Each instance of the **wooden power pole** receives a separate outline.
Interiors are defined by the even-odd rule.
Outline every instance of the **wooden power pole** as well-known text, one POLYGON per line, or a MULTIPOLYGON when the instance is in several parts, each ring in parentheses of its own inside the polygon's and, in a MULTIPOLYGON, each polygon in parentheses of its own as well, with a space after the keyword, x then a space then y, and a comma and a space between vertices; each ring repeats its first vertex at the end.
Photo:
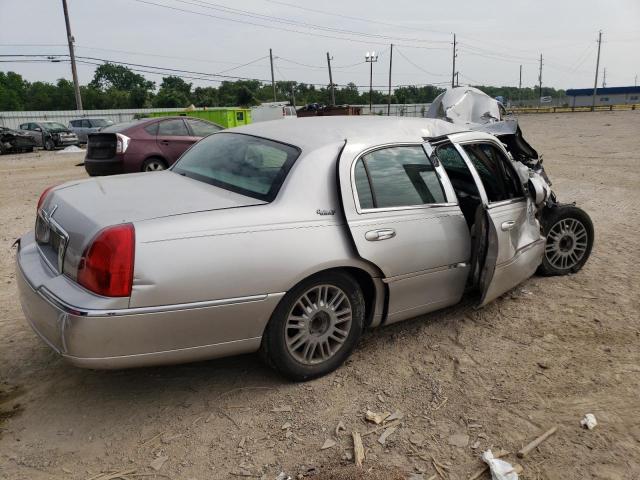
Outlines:
POLYGON ((453 50, 452 67, 452 71, 451 88, 455 87, 456 66, 457 48, 456 38, 456 34, 454 32, 453 37, 453 50))
POLYGON ((392 85, 392 68, 393 48, 393 44, 391 44, 390 47, 390 54, 389 71, 388 90, 387 111, 387 115, 390 116, 391 95, 392 85))
POLYGON ((274 70, 273 59, 272 50, 270 47, 269 51, 270 61, 271 73, 271 77, 273 93, 273 99, 275 103, 277 100, 276 92, 276 88, 274 76, 274 70))
POLYGON ((596 98, 598 80, 599 70, 600 56, 602 36, 602 31, 599 31, 598 42, 597 61, 596 66, 594 86, 592 98, 592 106, 591 110, 593 111, 595 110, 596 98))
POLYGON ((76 104, 77 110, 83 110, 81 95, 77 72, 75 59, 74 44, 74 37, 72 36, 69 17, 67 4, 66 0, 62 0, 63 9, 64 13, 67 36, 69 50, 70 54, 70 58, 75 94, 76 104))
POLYGON ((331 57, 328 51, 327 54, 327 60, 329 76, 330 83, 329 88, 330 86, 331 100, 331 105, 334 106, 335 104, 335 93, 334 84, 332 79, 331 58, 331 57))
POLYGON ((543 58, 542 54, 540 54, 539 67, 539 105, 541 104, 542 100, 542 72, 543 58))

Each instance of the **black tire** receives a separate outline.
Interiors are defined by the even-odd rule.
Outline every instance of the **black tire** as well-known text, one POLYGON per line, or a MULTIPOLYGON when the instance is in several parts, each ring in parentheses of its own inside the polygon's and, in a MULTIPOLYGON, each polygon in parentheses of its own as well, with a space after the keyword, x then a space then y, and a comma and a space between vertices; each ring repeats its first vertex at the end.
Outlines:
MULTIPOLYGON (((346 273, 338 271, 332 271, 315 275, 300 283, 286 294, 275 309, 263 335, 260 352, 262 357, 268 365, 289 379, 296 381, 305 381, 322 376, 336 369, 349 357, 356 345, 363 331, 365 312, 365 304, 362 292, 358 284, 353 277, 346 273), (351 311, 351 320, 348 332, 342 344, 335 346, 336 350, 326 360, 311 364, 302 363, 299 359, 295 358, 287 344, 287 340, 290 330, 287 325, 288 319, 293 313, 300 298, 314 288, 321 286, 330 286, 343 292, 347 297, 351 311)), ((308 331, 311 331, 312 320, 307 323, 308 331)), ((340 303, 337 305, 348 305, 340 303)))
POLYGON ((55 149, 55 144, 53 140, 51 138, 47 138, 44 143, 44 149, 48 151, 51 151, 55 149))
POLYGON ((592 221, 585 211, 572 205, 560 205, 543 210, 542 218, 542 230, 546 240, 542 264, 538 267, 537 274, 545 276, 566 275, 578 272, 588 260, 593 246, 594 238, 594 229, 592 221), (563 247, 561 242, 566 242, 563 247), (572 230, 577 230, 577 234, 572 230))
POLYGON ((143 162, 142 169, 143 172, 152 171, 159 171, 166 170, 167 164, 162 158, 156 157, 152 157, 147 159, 143 162))

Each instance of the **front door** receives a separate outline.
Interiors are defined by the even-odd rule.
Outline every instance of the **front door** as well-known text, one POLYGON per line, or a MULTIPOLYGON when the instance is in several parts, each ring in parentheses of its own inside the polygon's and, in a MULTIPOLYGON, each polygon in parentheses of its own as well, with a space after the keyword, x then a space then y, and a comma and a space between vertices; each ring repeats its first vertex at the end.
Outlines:
POLYGON ((544 249, 544 240, 540 233, 540 225, 535 216, 536 209, 532 200, 525 192, 516 172, 501 145, 491 139, 478 140, 477 134, 460 134, 450 137, 457 143, 456 147, 467 162, 477 181, 482 199, 482 209, 477 212, 476 235, 484 237, 475 243, 485 250, 478 253, 479 287, 481 294, 480 305, 484 305, 514 287, 534 274, 541 261, 544 249))
POLYGON ((454 193, 442 167, 433 165, 421 144, 388 145, 362 152, 358 147, 346 145, 339 161, 339 175, 342 200, 347 222, 359 256, 378 266, 389 289, 388 324, 456 303, 461 299, 469 270, 470 237, 464 218, 456 202, 454 193))
POLYGON ((169 165, 173 164, 198 138, 192 136, 182 118, 165 120, 159 123, 157 135, 156 139, 158 146, 169 165))

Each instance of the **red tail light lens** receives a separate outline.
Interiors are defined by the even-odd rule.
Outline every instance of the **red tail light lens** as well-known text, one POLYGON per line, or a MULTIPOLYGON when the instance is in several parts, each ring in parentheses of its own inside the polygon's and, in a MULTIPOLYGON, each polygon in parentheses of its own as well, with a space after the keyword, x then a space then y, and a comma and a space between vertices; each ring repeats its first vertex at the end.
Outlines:
POLYGON ((116 297, 123 297, 131 295, 134 265, 135 243, 135 229, 131 223, 106 228, 100 231, 86 249, 80 262, 77 277, 78 283, 89 290, 103 296, 116 297))
POLYGON ((39 198, 37 205, 37 210, 39 211, 47 195, 51 190, 57 186, 58 185, 53 185, 48 187, 42 192, 42 193, 39 198))

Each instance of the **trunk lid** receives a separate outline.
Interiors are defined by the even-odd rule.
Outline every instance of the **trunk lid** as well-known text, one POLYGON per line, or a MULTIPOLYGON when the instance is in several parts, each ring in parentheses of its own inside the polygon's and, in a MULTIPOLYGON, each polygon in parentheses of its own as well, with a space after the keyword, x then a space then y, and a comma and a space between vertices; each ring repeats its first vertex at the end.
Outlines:
POLYGON ((169 171, 162 172, 131 174, 96 178, 65 184, 52 190, 47 196, 42 206, 42 212, 54 229, 59 227, 68 238, 62 253, 58 243, 42 244, 41 249, 44 256, 50 258, 62 255, 63 272, 75 279, 78 263, 86 247, 97 232, 108 226, 129 222, 133 223, 152 219, 196 212, 235 208, 265 204, 263 201, 222 189, 169 171))

